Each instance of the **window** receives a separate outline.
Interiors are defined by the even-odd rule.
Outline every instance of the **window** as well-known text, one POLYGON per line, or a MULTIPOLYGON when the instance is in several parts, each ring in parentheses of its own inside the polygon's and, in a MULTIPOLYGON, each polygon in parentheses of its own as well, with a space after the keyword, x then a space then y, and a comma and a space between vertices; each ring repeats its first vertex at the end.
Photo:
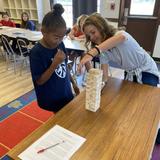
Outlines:
POLYGON ((130 15, 145 15, 152 16, 153 14, 155 4, 155 0, 131 0, 131 2, 130 15))
POLYGON ((61 6, 63 6, 65 11, 64 11, 63 15, 62 15, 66 22, 67 26, 68 27, 72 27, 73 25, 73 21, 72 6, 72 0, 54 0, 54 3, 59 3, 63 5, 61 6))
POLYGON ((97 12, 100 13, 100 0, 97 0, 97 12))
MULTIPOLYGON (((63 14, 64 15, 62 15, 66 22, 67 26, 68 27, 72 28, 73 24, 73 17, 72 4, 72 0, 53 0, 54 4, 57 3, 63 4, 61 5, 64 7, 65 11, 63 14)), ((100 13, 100 0, 97 0, 97 12, 100 13)))

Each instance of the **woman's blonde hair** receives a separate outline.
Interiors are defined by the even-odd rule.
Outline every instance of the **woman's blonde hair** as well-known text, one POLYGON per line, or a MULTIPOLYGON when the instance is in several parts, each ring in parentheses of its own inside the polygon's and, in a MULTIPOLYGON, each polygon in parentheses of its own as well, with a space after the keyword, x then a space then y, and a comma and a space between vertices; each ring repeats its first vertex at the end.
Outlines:
POLYGON ((77 18, 77 24, 80 31, 81 29, 81 22, 83 22, 84 24, 84 22, 88 16, 89 15, 83 14, 81 15, 77 18))
MULTIPOLYGON (((100 33, 101 34, 103 39, 101 40, 103 41, 111 37, 116 33, 117 29, 115 28, 113 27, 115 26, 110 25, 107 20, 103 18, 100 14, 94 14, 96 13, 92 14, 85 20, 85 21, 82 28, 83 28, 83 32, 84 30, 84 28, 89 25, 94 25, 100 33)), ((88 36, 86 36, 86 42, 85 44, 88 49, 88 46, 91 42, 91 47, 95 46, 97 44, 94 44, 94 43, 90 41, 90 37, 88 36)))

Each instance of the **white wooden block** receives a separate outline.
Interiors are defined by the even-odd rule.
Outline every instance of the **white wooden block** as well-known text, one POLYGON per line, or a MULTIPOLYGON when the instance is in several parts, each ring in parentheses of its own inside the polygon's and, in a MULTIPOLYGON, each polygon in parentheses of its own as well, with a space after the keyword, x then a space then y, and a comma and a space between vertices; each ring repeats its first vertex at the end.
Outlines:
POLYGON ((86 109, 91 111, 96 112, 97 110, 100 106, 101 92, 102 76, 102 70, 93 68, 91 70, 90 68, 88 75, 87 73, 86 86, 86 100, 85 107, 86 109))

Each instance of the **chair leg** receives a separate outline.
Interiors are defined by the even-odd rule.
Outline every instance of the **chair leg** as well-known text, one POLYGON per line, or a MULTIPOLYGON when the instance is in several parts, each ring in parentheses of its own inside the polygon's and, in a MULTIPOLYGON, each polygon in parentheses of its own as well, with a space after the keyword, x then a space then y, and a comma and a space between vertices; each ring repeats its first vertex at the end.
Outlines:
POLYGON ((16 75, 16 68, 17 64, 16 60, 15 55, 13 55, 14 63, 14 72, 16 75))
POLYGON ((75 75, 78 75, 77 70, 77 61, 78 57, 75 57, 74 61, 75 69, 74 68, 75 75))
POLYGON ((2 58, 5 58, 5 55, 4 57, 5 53, 4 51, 0 46, 0 51, 2 58))
POLYGON ((72 76, 74 80, 76 83, 77 85, 77 81, 75 73, 73 69, 73 66, 70 64, 68 64, 68 68, 70 72, 71 74, 72 72, 72 76))
POLYGON ((24 62, 25 64, 26 62, 25 58, 24 61, 23 59, 20 67, 20 76, 22 76, 22 71, 24 66, 24 62))
POLYGON ((9 58, 6 52, 5 54, 6 66, 6 70, 8 70, 9 66, 9 58))
POLYGON ((112 77, 112 72, 110 66, 107 68, 109 69, 110 77, 112 77))
POLYGON ((73 76, 72 76, 77 86, 77 83, 78 85, 76 77, 73 73, 73 76))

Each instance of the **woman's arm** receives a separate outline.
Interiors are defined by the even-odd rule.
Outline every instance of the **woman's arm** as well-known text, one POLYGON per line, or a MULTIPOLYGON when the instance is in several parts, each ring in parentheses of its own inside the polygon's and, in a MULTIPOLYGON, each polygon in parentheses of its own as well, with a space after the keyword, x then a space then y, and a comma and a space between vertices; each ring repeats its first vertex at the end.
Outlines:
POLYGON ((120 33, 116 35, 115 35, 112 37, 104 41, 104 42, 97 46, 102 52, 112 48, 125 41, 126 37, 121 33, 120 33))
POLYGON ((72 41, 73 40, 75 39, 74 33, 75 35, 75 29, 76 25, 75 24, 69 33, 68 35, 72 41))
POLYGON ((75 36, 74 38, 74 31, 72 29, 68 35, 71 40, 74 40, 75 36))
POLYGON ((85 40, 85 35, 79 35, 81 36, 77 37, 77 39, 84 40, 85 40))
MULTIPOLYGON (((116 46, 121 43, 125 41, 126 37, 125 39, 125 36, 121 33, 118 34, 113 36, 114 37, 109 38, 100 44, 98 45, 97 46, 100 51, 103 52, 116 46)), ((98 52, 96 48, 92 48, 88 53, 87 52, 85 56, 84 56, 80 62, 82 65, 89 61, 91 61, 95 55, 96 56, 98 53, 98 52)))

